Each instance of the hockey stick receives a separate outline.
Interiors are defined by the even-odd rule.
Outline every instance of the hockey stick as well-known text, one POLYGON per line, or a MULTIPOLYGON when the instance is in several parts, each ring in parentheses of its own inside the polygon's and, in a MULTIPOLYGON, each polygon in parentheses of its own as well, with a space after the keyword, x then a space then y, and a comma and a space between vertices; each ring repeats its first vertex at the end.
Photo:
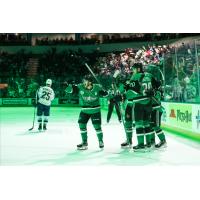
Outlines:
POLYGON ((102 85, 96 76, 91 69, 87 63, 85 63, 85 65, 90 72, 97 82, 98 84, 102 85))
MULTIPOLYGON (((33 125, 32 126, 29 130, 30 131, 34 129, 35 120, 36 108, 37 106, 35 106, 34 111, 33 121, 33 125)), ((36 105, 37 105, 37 94, 39 89, 37 89, 36 94, 36 103, 35 101, 36 105)))
POLYGON ((28 130, 30 131, 34 129, 35 119, 36 108, 35 106, 34 110, 33 123, 32 127, 28 130))
POLYGON ((126 134, 125 121, 122 111, 122 106, 120 102, 119 103, 119 109, 122 120, 123 127, 126 134))

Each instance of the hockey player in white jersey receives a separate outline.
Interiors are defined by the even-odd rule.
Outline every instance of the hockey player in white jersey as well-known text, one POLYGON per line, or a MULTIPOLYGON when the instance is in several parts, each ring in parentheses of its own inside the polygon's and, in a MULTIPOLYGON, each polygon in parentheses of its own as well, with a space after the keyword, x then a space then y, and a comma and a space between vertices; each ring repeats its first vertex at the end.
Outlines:
POLYGON ((46 86, 41 86, 38 90, 36 94, 37 110, 37 114, 39 126, 38 129, 40 132, 42 129, 43 128, 43 130, 47 130, 48 116, 49 118, 50 112, 50 108, 52 100, 56 97, 55 96, 53 89, 51 87, 52 84, 52 80, 51 79, 47 79, 46 82, 46 86), (42 125, 43 122, 43 126, 42 125))

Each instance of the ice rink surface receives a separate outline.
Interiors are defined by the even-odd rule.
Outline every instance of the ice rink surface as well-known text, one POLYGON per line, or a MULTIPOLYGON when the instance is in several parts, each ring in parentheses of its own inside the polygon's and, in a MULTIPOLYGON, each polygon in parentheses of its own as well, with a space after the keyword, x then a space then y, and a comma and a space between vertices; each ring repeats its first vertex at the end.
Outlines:
MULTIPOLYGON (((66 107, 52 107, 47 131, 43 132, 37 132, 38 125, 36 120, 35 127, 31 132, 27 130, 32 127, 33 114, 34 108, 28 107, 0 107, 0 165, 6 166, 29 165, 37 165, 41 166, 52 165, 67 165, 88 166, 92 166, 96 165, 101 166, 106 165, 115 166, 113 165, 128 166, 189 166, 200 165, 200 144, 174 135, 172 133, 166 132, 167 148, 158 150, 153 149, 149 152, 141 153, 130 150, 121 150, 120 145, 125 139, 125 135, 123 127, 118 121, 115 113, 114 112, 109 124, 106 123, 106 117, 107 111, 102 110, 102 128, 104 135, 104 142, 105 146, 104 150, 100 150, 98 146, 98 142, 95 131, 90 120, 88 124, 88 151, 76 151, 76 145, 80 143, 81 139, 77 122, 80 110, 80 108, 66 107)), ((136 140, 135 131, 134 132, 134 144, 136 144, 136 140)))

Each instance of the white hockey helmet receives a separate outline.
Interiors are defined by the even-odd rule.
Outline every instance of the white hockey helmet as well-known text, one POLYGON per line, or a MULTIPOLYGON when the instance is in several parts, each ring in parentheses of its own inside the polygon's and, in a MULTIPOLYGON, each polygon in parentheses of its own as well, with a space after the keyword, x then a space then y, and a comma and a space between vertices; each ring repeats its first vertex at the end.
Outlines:
POLYGON ((46 81, 46 85, 52 85, 52 80, 51 79, 47 79, 46 81))

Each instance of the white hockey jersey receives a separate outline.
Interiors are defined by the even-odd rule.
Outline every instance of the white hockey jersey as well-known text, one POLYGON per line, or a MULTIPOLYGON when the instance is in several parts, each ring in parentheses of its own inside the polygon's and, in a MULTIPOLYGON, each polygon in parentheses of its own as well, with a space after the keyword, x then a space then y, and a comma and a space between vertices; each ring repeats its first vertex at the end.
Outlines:
POLYGON ((42 86, 44 87, 40 87, 36 95, 36 100, 37 98, 38 102, 44 105, 49 106, 51 105, 51 101, 55 98, 55 94, 52 88, 47 86, 42 86))

